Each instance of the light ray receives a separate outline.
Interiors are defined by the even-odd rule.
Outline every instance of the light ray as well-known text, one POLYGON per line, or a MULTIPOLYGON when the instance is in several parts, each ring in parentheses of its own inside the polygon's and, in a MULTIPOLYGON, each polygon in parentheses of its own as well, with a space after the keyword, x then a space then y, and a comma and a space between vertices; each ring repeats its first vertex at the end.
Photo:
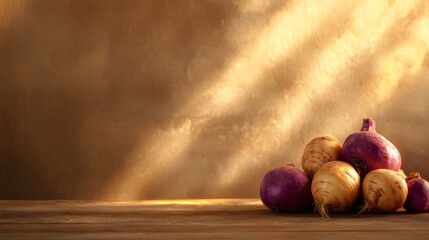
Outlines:
POLYGON ((406 37, 404 35, 404 42, 395 48, 390 55, 384 58, 376 64, 377 71, 376 74, 377 78, 383 80, 383 84, 376 85, 373 94, 377 102, 383 102, 389 100, 393 94, 395 90, 399 85, 399 78, 405 74, 415 74, 420 70, 424 60, 425 55, 429 50, 429 15, 425 15, 410 24, 410 29, 406 37))
MULTIPOLYGON (((311 105, 323 97, 334 87, 335 81, 339 81, 339 74, 344 74, 348 67, 355 65, 369 54, 374 46, 378 46, 383 39, 384 34, 393 27, 398 18, 405 16, 417 6, 420 0, 404 6, 399 4, 391 7, 387 6, 383 1, 377 1, 376 5, 374 1, 367 1, 366 4, 361 4, 355 14, 355 20, 342 37, 323 50, 313 65, 295 84, 291 91, 292 96, 284 96, 276 105, 277 115, 282 116, 273 124, 267 123, 268 127, 262 133, 258 132, 249 139, 253 141, 229 158, 218 183, 217 191, 232 185, 241 175, 252 169, 264 166, 272 152, 279 150, 279 143, 293 133, 298 134, 292 129, 302 129, 302 117, 307 115, 311 105)), ((389 57, 379 62, 376 67, 377 84, 378 88, 371 89, 372 96, 377 96, 371 102, 371 108, 374 108, 383 101, 389 98, 398 85, 405 70, 410 66, 419 66, 423 60, 422 49, 422 44, 404 44, 406 51, 400 51, 401 47, 389 57), (405 61, 396 61, 401 56, 405 61)))
MULTIPOLYGON (((176 116, 198 116, 199 121, 186 120, 180 123, 174 128, 166 131, 155 137, 151 146, 143 146, 128 156, 128 165, 115 176, 111 183, 107 184, 108 189, 103 194, 102 198, 113 199, 137 199, 141 189, 148 189, 153 181, 160 181, 168 176, 161 177, 164 169, 170 164, 180 164, 181 153, 185 152, 192 140, 194 135, 198 135, 205 124, 209 119, 236 111, 241 106, 261 75, 275 66, 277 60, 285 56, 316 31, 322 19, 332 17, 332 11, 337 8, 336 1, 318 1, 323 7, 310 8, 312 1, 296 1, 273 17, 268 26, 258 34, 259 38, 242 47, 236 57, 229 63, 229 67, 213 77, 214 85, 206 89, 195 89, 195 93, 185 105, 178 110, 176 116), (301 24, 305 16, 305 24, 301 24)), ((230 41, 239 41, 235 38, 241 36, 234 27, 244 23, 237 22, 232 24, 230 35, 230 41)), ((354 4, 348 3, 345 8, 350 8, 354 4)))
MULTIPOLYGON (((275 67, 277 61, 286 56, 298 46, 316 32, 321 23, 325 19, 333 16, 332 11, 337 7, 334 1, 318 2, 324 6, 323 8, 309 8, 310 1, 297 1, 292 7, 274 17, 270 23, 263 31, 259 33, 259 39, 251 42, 247 47, 243 45, 242 49, 232 61, 227 69, 214 76, 215 82, 211 87, 193 96, 193 101, 189 101, 186 107, 181 110, 188 114, 191 110, 201 116, 206 116, 213 117, 228 114, 232 111, 237 111, 247 98, 249 93, 263 74, 275 67), (206 104, 199 104, 202 102, 206 104)), ((230 31, 230 41, 235 42, 240 34, 240 24, 233 25, 230 31)), ((343 5, 343 11, 349 10, 354 4, 343 5)))

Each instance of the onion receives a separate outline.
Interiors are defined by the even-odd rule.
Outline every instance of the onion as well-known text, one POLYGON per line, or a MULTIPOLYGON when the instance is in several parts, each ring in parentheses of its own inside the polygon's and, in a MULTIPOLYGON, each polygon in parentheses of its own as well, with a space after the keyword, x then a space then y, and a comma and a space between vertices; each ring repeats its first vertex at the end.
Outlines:
POLYGON ((341 161, 331 161, 324 164, 316 173, 312 181, 311 190, 318 212, 324 217, 329 217, 329 212, 344 212, 352 208, 359 195, 360 185, 360 177, 356 170, 349 164, 341 161))
POLYGON ((363 125, 361 131, 349 135, 344 142, 341 154, 341 160, 351 164, 359 173, 362 178, 369 172, 376 169, 389 169, 397 171, 401 168, 401 157, 399 152, 395 146, 391 142, 381 135, 376 132, 375 128, 376 124, 374 120, 369 118, 363 120, 363 125))
POLYGON ((268 172, 263 178, 260 189, 260 197, 265 206, 277 212, 303 212, 311 209, 312 203, 313 201, 311 193, 311 181, 304 171, 292 165, 287 165, 278 167, 268 172))
POLYGON ((407 211, 412 212, 424 212, 429 210, 429 182, 426 180, 421 178, 419 173, 412 173, 406 178, 408 189, 408 195, 406 200, 403 206, 407 211))
POLYGON ((340 159, 341 150, 341 144, 334 136, 327 134, 318 136, 309 141, 305 147, 304 152, 302 156, 302 165, 303 169, 309 176, 313 176, 320 167, 327 162, 340 159))
POLYGON ((364 200, 364 204, 362 208, 359 213, 372 211, 385 212, 393 212, 402 207, 405 202, 408 192, 407 184, 405 180, 400 174, 402 173, 387 169, 377 169, 368 173, 363 180, 362 185, 362 195, 364 200))

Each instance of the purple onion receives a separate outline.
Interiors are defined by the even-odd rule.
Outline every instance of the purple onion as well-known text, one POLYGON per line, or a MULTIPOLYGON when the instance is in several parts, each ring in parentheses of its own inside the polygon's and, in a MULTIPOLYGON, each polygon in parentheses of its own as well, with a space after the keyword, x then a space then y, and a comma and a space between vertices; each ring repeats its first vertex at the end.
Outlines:
POLYGON ((344 142, 341 154, 341 160, 351 164, 359 173, 362 179, 369 172, 376 169, 388 169, 396 171, 399 171, 401 166, 401 157, 399 152, 395 146, 391 142, 381 135, 376 132, 376 123, 372 118, 363 119, 363 125, 361 131, 349 135, 344 142))
POLYGON ((419 173, 412 173, 406 178, 408 189, 408 195, 406 200, 403 206, 407 211, 412 212, 425 212, 429 210, 429 182, 426 180, 421 178, 419 173))
POLYGON ((311 181, 307 174, 302 170, 292 165, 286 165, 274 169, 268 172, 263 178, 260 189, 260 197, 265 206, 277 212, 290 212, 290 213, 307 211, 312 209, 313 198, 311 192, 311 181))

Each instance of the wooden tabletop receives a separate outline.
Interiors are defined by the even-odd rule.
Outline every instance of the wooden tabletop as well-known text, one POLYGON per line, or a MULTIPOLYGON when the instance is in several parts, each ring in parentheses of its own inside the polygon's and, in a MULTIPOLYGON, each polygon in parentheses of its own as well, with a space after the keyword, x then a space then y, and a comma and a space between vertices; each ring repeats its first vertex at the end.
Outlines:
POLYGON ((392 214, 367 214, 363 215, 345 214, 334 215, 329 219, 323 219, 317 213, 297 214, 276 214, 265 208, 259 199, 220 199, 218 200, 178 200, 119 202, 73 201, 0 201, 0 239, 315 239, 319 240, 328 239, 429 239, 429 213, 411 214, 402 210, 392 214))

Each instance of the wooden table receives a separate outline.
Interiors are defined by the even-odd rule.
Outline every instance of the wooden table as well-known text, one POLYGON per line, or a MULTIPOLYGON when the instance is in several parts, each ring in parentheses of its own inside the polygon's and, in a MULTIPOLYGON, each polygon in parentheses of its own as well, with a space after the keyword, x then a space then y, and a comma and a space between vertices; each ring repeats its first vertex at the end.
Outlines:
POLYGON ((258 199, 229 199, 225 200, 179 200, 157 201, 115 202, 78 201, 0 201, 0 239, 315 239, 319 240, 326 239, 390 239, 429 239, 429 213, 411 214, 404 211, 399 211, 393 214, 369 214, 356 216, 352 214, 333 215, 330 219, 322 219, 317 213, 297 214, 276 214, 266 209, 258 199))

